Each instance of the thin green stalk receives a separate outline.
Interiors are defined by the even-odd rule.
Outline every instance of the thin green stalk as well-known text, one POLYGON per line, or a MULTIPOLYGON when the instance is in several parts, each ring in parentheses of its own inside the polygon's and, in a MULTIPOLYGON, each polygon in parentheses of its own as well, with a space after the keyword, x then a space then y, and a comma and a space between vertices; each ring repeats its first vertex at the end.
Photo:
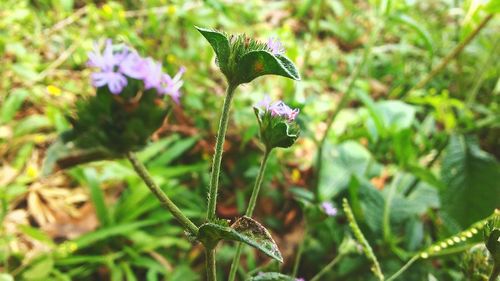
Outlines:
POLYGON ((211 177, 208 198, 207 220, 211 221, 215 219, 216 208, 220 170, 223 151, 223 147, 229 118, 229 114, 232 100, 234 92, 237 86, 229 84, 224 101, 223 108, 220 119, 218 131, 216 139, 215 151, 212 164, 211 177))
POLYGON ((303 238, 298 247, 297 252, 292 271, 292 277, 296 277, 298 273, 298 271, 300 264, 301 259, 304 249, 305 243, 307 236, 309 233, 309 229, 306 221, 305 231, 304 229, 304 234, 303 238))
POLYGON ((500 266, 494 265, 493 270, 492 268, 492 272, 489 278, 489 281, 496 281, 498 277, 500 274, 500 266))
POLYGON ((350 99, 350 96, 354 87, 355 83, 359 77, 364 66, 368 60, 369 56, 374 45, 383 26, 383 22, 380 22, 375 25, 374 29, 371 34, 370 38, 366 46, 365 46, 361 60, 356 66, 352 74, 348 84, 346 90, 339 103, 333 112, 332 112, 327 121, 327 125, 324 133, 318 144, 318 151, 316 159, 316 172, 314 185, 317 193, 317 191, 320 185, 320 175, 322 167, 322 159, 324 151, 324 146, 327 138, 334 122, 339 113, 347 104, 350 99))
POLYGON ((461 42, 449 53, 443 58, 439 64, 435 67, 422 79, 413 87, 406 93, 410 93, 425 86, 429 82, 439 73, 456 57, 460 54, 463 50, 479 33, 493 17, 491 13, 490 15, 486 16, 476 28, 461 42))
POLYGON ((413 263, 419 259, 419 255, 415 255, 402 267, 394 274, 387 279, 386 280, 386 281, 390 281, 394 280, 398 277, 410 267, 413 263))
POLYGON ((308 65, 311 49, 311 43, 313 42, 317 35, 319 28, 319 23, 321 16, 322 13, 324 9, 324 0, 319 0, 319 1, 318 5, 314 13, 313 24, 311 32, 310 39, 307 44, 304 56, 303 67, 304 73, 307 73, 306 72, 308 65))
POLYGON ((171 213, 183 227, 183 228, 191 233, 191 234, 196 236, 198 232, 198 228, 190 219, 185 216, 182 212, 171 200, 154 182, 151 176, 147 170, 141 162, 137 158, 133 152, 128 152, 126 156, 131 163, 134 169, 148 187, 153 194, 157 197, 160 202, 162 206, 169 210, 171 213))
POLYGON ((339 254, 319 272, 312 278, 311 277, 310 281, 316 281, 320 280, 321 277, 332 269, 338 262, 343 256, 343 254, 339 254))
POLYGON ((206 259, 207 281, 215 281, 217 280, 216 271, 216 266, 215 249, 206 249, 208 248, 205 249, 206 259))
MULTIPOLYGON (((251 217, 253 213, 262 184, 268 159, 270 154, 271 150, 266 149, 263 157, 257 177, 253 188, 251 196, 245 215, 251 217)), ((243 245, 242 243, 238 243, 237 250, 232 262, 229 276, 228 281, 234 281, 235 279, 237 270, 240 262, 241 252, 243 245)))

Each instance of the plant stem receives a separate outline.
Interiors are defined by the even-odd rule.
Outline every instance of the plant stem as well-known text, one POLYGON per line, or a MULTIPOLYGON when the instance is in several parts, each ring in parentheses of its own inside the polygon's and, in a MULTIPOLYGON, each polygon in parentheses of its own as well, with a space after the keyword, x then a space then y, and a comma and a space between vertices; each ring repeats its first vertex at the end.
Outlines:
POLYGON ((147 170, 141 162, 137 158, 133 152, 128 152, 126 156, 131 163, 134 169, 148 187, 153 194, 157 197, 160 202, 162 206, 169 210, 171 213, 183 227, 185 230, 189 231, 192 235, 196 236, 198 232, 198 228, 190 219, 185 216, 182 212, 171 200, 154 182, 151 176, 147 170))
MULTIPOLYGON (((245 215, 251 217, 253 213, 256 204, 260 189, 262 184, 267 163, 271 151, 270 149, 266 149, 263 157, 257 177, 253 188, 251 196, 245 215)), ((238 268, 241 255, 241 252, 243 245, 242 243, 238 243, 237 250, 232 262, 229 276, 228 281, 235 281, 236 273, 238 268)))
POLYGON ((386 280, 386 281, 390 281, 394 280, 405 271, 416 261, 420 258, 419 257, 418 255, 415 255, 402 267, 394 274, 387 279, 386 280))
POLYGON ((492 272, 489 278, 489 281, 496 281, 498 277, 500 274, 500 266, 497 266, 496 263, 493 267, 492 272))
POLYGON ((430 73, 429 73, 422 79, 413 87, 407 93, 414 91, 423 87, 439 73, 456 57, 460 54, 463 50, 479 33, 493 17, 493 14, 489 14, 491 15, 486 16, 476 28, 461 42, 449 53, 445 56, 437 66, 432 69, 430 73))
POLYGON ((231 105, 232 98, 235 90, 237 86, 235 85, 229 84, 227 89, 219 124, 218 132, 216 138, 215 151, 212 164, 211 177, 208 198, 207 220, 212 221, 215 219, 216 207, 218 191, 218 187, 221 163, 223 151, 223 147, 229 118, 229 114, 231 105))
POLYGON ((210 249, 206 248, 205 250, 206 258, 207 281, 215 281, 217 280, 216 271, 216 264, 215 253, 215 249, 210 249))
POLYGON ((316 281, 320 280, 320 276, 321 277, 332 269, 337 263, 343 256, 342 254, 339 254, 332 260, 319 272, 312 278, 311 277, 310 281, 316 281))
POLYGON ((296 277, 297 275, 300 264, 301 259, 304 249, 305 243, 307 236, 309 233, 309 229, 306 222, 303 238, 298 247, 297 252, 292 271, 292 277, 296 277))
POLYGON ((326 128, 324 133, 318 144, 318 151, 316 159, 316 173, 314 182, 314 186, 317 193, 320 185, 320 175, 322 167, 322 159, 324 151, 324 147, 325 143, 330 131, 333 124, 340 111, 345 107, 350 99, 351 94, 355 84, 364 66, 368 60, 370 54, 373 46, 374 45, 383 26, 383 21, 375 24, 374 30, 371 33, 370 39, 364 49, 362 57, 360 62, 356 66, 352 74, 348 84, 346 90, 339 103, 335 109, 328 118, 326 128))
POLYGON ((310 39, 307 44, 304 56, 303 67, 304 72, 305 74, 308 66, 311 49, 311 42, 313 42, 316 38, 319 28, 319 21, 321 17, 321 15, 324 9, 324 0, 319 0, 318 6, 317 7, 314 13, 313 24, 311 32, 310 39))

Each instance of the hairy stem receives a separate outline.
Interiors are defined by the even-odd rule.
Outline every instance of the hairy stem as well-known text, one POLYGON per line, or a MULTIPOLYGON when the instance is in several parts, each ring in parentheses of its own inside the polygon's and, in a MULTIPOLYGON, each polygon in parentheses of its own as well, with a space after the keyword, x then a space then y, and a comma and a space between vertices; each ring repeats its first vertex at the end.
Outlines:
POLYGON ((310 281, 316 281, 320 280, 321 277, 332 269, 338 262, 343 256, 342 254, 339 254, 332 260, 319 272, 312 278, 311 277, 310 281))
POLYGON ((134 169, 148 187, 153 194, 157 197, 163 207, 169 210, 171 213, 183 227, 185 230, 189 231, 192 235, 196 236, 198 232, 198 228, 190 219, 185 216, 182 212, 160 188, 156 185, 151 176, 147 170, 144 166, 137 158, 133 152, 128 152, 126 156, 132 165, 134 169))
POLYGON ((350 96, 354 87, 355 83, 360 75, 362 70, 364 66, 368 60, 371 53, 372 48, 375 43, 382 28, 384 22, 380 22, 375 24, 374 30, 372 30, 370 38, 368 42, 363 51, 363 54, 360 62, 356 66, 352 74, 348 84, 345 92, 336 108, 331 113, 328 117, 327 124, 325 131, 319 142, 315 165, 316 169, 316 173, 314 181, 314 186, 317 193, 320 184, 320 175, 322 167, 322 159, 324 151, 324 147, 325 143, 330 131, 333 124, 340 111, 345 107, 350 99, 350 96))
MULTIPOLYGON (((245 215, 251 217, 253 213, 257 200, 263 180, 266 167, 267 163, 271 150, 266 149, 260 167, 254 186, 252 192, 251 196, 245 215)), ((241 252, 243 245, 242 243, 238 243, 238 244, 235 256, 233 259, 228 280, 233 281, 235 280, 236 274, 238 268, 241 255, 241 252)))
POLYGON ((215 151, 212 164, 210 185, 209 189, 208 200, 207 218, 210 222, 215 219, 216 207, 217 200, 219 179, 221 163, 223 151, 223 147, 228 124, 230 108, 234 92, 237 86, 229 84, 224 101, 223 108, 220 119, 218 131, 216 139, 215 151))
POLYGON ((412 88, 406 93, 409 93, 423 87, 430 81, 439 73, 456 57, 460 54, 463 50, 479 33, 493 17, 491 13, 490 15, 486 16, 476 28, 461 42, 449 53, 443 58, 439 64, 435 67, 422 79, 412 88))
POLYGON ((205 251, 206 257, 206 265, 207 277, 207 281, 215 281, 217 280, 216 273, 216 264, 215 253, 215 249, 207 249, 206 247, 205 251))

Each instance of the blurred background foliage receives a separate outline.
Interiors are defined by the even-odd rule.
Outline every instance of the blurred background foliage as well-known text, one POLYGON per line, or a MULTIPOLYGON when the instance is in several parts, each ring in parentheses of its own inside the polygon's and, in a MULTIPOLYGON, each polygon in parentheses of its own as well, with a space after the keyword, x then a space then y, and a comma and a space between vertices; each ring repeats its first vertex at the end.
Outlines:
MULTIPOLYGON (((0 270, 0 280, 202 280, 204 276, 203 248, 189 243, 178 224, 165 212, 125 161, 103 161, 85 165, 42 178, 41 164, 48 146, 70 126, 65 117, 73 111, 76 101, 94 93, 85 62, 93 42, 109 38, 130 44, 142 53, 161 61, 169 74, 186 65, 181 103, 154 136, 151 144, 138 155, 163 189, 197 224, 204 220, 209 167, 225 83, 214 62, 214 53, 193 26, 218 28, 229 33, 245 33, 265 41, 270 35, 281 38, 289 58, 298 64, 303 80, 298 82, 272 77, 261 78, 237 91, 224 156, 218 211, 221 218, 233 219, 244 212, 262 153, 256 141, 258 126, 251 106, 268 94, 301 109, 299 120, 303 133, 297 144, 289 149, 276 151, 269 163, 255 217, 271 230, 286 260, 282 267, 246 246, 242 265, 252 273, 269 270, 291 272, 298 248, 303 247, 303 255, 298 267, 298 277, 310 278, 338 254, 338 247, 349 231, 344 213, 328 218, 319 211, 319 203, 329 201, 340 207, 343 196, 349 198, 356 218, 386 273, 396 272, 413 254, 491 214, 495 207, 500 207, 500 79, 500 21, 494 17, 478 30, 485 18, 500 11, 498 1, 465 0, 337 1, 319 0, 293 1, 199 1, 131 0, 119 2, 72 0, 4 0, 0 2, 0 270), (381 27, 345 107, 340 111, 325 142, 319 186, 314 189, 316 146, 326 128, 327 117, 338 106, 353 72, 378 23, 381 27), (448 53, 475 31, 479 31, 470 43, 422 87, 414 88, 448 53), (382 5, 384 17, 375 12, 382 5)), ((485 267, 483 251, 462 254, 482 240, 478 234, 454 249, 416 263, 400 280, 484 280, 487 269, 470 270, 473 263, 485 267)), ((340 261, 322 280, 372 280, 369 262, 362 254, 351 254, 340 261)), ((227 242, 218 251, 220 281, 227 275, 235 247, 227 242)))

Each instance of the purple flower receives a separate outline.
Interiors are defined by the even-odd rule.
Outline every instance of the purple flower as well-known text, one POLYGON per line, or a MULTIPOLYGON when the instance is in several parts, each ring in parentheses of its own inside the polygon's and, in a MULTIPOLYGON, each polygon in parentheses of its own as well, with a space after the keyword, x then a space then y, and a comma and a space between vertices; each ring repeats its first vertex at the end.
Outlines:
POLYGON ((100 68, 100 72, 94 73, 91 75, 92 83, 95 87, 102 87, 107 85, 111 93, 116 94, 120 94, 123 89, 127 85, 127 81, 123 73, 117 72, 117 68, 123 59, 125 50, 125 48, 122 52, 114 53, 111 40, 106 40, 104 52, 103 51, 102 55, 97 45, 94 46, 94 50, 88 53, 89 59, 88 66, 100 68))
POLYGON ((113 46, 111 40, 106 40, 104 51, 102 54, 97 45, 95 45, 94 50, 88 53, 89 59, 88 66, 99 68, 100 72, 96 72, 91 75, 92 83, 95 87, 102 87, 107 85, 110 91, 114 94, 120 94, 128 82, 126 77, 144 81, 144 90, 155 89, 159 95, 170 95, 174 101, 178 103, 180 95, 180 88, 183 84, 181 77, 185 70, 183 66, 173 78, 167 74, 163 72, 161 63, 150 58, 143 58, 135 50, 125 46, 113 46))
POLYGON ((294 121, 297 116, 299 112, 299 109, 292 109, 282 101, 278 101, 273 103, 272 102, 270 97, 266 95, 263 100, 257 103, 256 107, 258 107, 265 111, 270 112, 272 116, 279 116, 288 119, 288 121, 294 121))
POLYGON ((177 73, 173 78, 171 77, 167 74, 163 74, 162 79, 163 86, 160 92, 160 94, 164 94, 169 95, 178 105, 179 103, 180 93, 179 89, 183 84, 183 80, 182 82, 181 77, 185 71, 185 67, 181 67, 177 73))
POLYGON ((106 85, 108 85, 110 92, 116 95, 116 94, 120 94, 123 89, 127 84, 127 79, 121 74, 117 72, 108 71, 106 72, 102 72, 94 73, 91 75, 92 79, 93 82, 92 82, 95 87, 102 87, 106 85))
POLYGON ((126 53, 123 59, 120 63, 119 68, 120 72, 132 78, 142 80, 147 76, 148 72, 148 64, 147 60, 143 58, 134 50, 126 53))
POLYGON ((144 78, 144 86, 146 90, 153 88, 157 89, 157 91, 161 92, 161 85, 163 72, 162 69, 162 64, 158 62, 153 60, 152 58, 148 58, 146 61, 146 74, 144 78))
POLYGON ((333 216, 337 215, 338 211, 337 208, 335 208, 331 202, 323 202, 321 205, 322 208, 325 213, 329 216, 333 216))
POLYGON ((279 39, 278 38, 270 37, 267 42, 267 46, 274 55, 281 55, 285 53, 285 49, 283 45, 279 39))
POLYGON ((303 278, 296 278, 295 281, 305 281, 305 279, 303 278))

